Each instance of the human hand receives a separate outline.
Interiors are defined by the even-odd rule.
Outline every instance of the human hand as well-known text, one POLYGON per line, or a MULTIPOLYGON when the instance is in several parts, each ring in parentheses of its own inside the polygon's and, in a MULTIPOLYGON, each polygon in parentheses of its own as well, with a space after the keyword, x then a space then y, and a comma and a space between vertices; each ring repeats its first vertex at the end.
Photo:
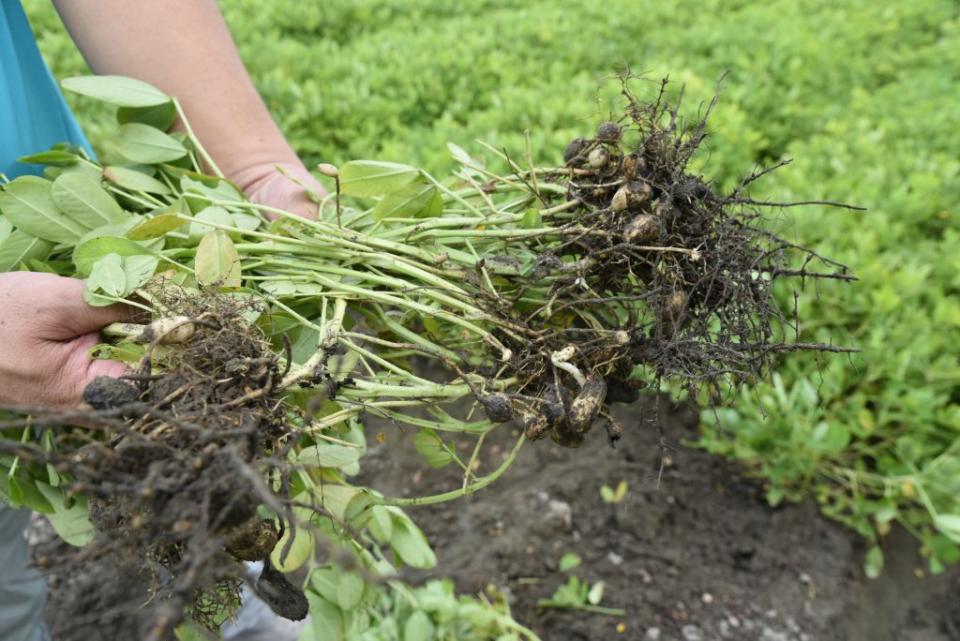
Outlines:
POLYGON ((81 280, 44 273, 13 272, 0 274, 0 405, 22 405, 41 406, 53 409, 71 409, 80 406, 84 387, 98 376, 118 377, 126 371, 121 362, 90 359, 89 350, 100 341, 99 330, 112 322, 131 319, 131 309, 124 306, 94 307, 87 305, 83 298, 84 284, 81 280))
MULTIPOLYGON (((302 164, 284 164, 257 165, 241 172, 233 178, 251 201, 293 213, 304 218, 316 219, 319 205, 308 197, 308 190, 319 196, 325 195, 326 191, 302 164)), ((267 212, 267 217, 273 219, 277 217, 267 212)))

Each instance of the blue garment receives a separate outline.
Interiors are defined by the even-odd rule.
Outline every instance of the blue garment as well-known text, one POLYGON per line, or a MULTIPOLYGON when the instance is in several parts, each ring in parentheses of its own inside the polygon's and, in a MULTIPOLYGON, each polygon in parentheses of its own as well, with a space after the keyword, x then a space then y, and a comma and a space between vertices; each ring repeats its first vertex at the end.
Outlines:
POLYGON ((10 179, 22 174, 41 173, 41 166, 18 164, 17 158, 49 149, 53 144, 65 142, 90 148, 86 140, 42 58, 28 21, 18 0, 0 0, 0 171, 10 179))
MULTIPOLYGON (((17 163, 17 158, 45 150, 57 143, 64 142, 89 147, 41 56, 31 29, 18 0, 0 0, 0 171, 10 179, 22 174, 39 173, 42 167, 17 163)), ((4 641, 50 641, 41 617, 45 601, 45 584, 38 572, 28 566, 29 552, 23 533, 29 519, 29 510, 13 510, 0 499, 0 638, 4 641)))

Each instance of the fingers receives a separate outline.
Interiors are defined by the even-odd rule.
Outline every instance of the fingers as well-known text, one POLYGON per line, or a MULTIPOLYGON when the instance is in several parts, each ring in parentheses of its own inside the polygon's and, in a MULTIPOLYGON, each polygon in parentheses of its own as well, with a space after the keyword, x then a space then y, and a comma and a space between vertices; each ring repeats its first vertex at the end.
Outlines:
POLYGON ((137 311, 130 306, 118 304, 105 307, 96 307, 88 305, 84 299, 84 284, 81 280, 61 277, 50 274, 31 274, 33 282, 34 309, 38 320, 38 337, 48 340, 69 340, 92 332, 96 332, 113 322, 133 320, 137 311))
POLYGON ((107 324, 130 317, 133 311, 122 304, 99 309, 87 305, 83 297, 84 285, 82 281, 50 274, 17 272, 0 274, 0 324, 3 339, 0 343, 0 405, 37 405, 60 409, 75 408, 81 404, 83 391, 87 384, 100 375, 119 377, 126 369, 122 362, 92 361, 89 351, 100 341, 99 330, 107 324))
POLYGON ((99 336, 95 333, 91 333, 61 345, 64 352, 64 367, 58 382, 63 396, 61 406, 68 408, 75 408, 83 404, 83 393, 87 386, 99 376, 117 378, 129 372, 127 366, 119 361, 99 360, 93 360, 90 356, 90 351, 99 341, 99 336))
MULTIPOLYGON (((302 165, 283 164, 281 171, 272 166, 260 169, 263 173, 253 180, 246 183, 245 192, 251 201, 286 211, 308 219, 317 219, 319 205, 311 199, 309 193, 321 196, 327 193, 317 179, 302 165)), ((267 217, 275 220, 277 216, 268 212, 267 217)))

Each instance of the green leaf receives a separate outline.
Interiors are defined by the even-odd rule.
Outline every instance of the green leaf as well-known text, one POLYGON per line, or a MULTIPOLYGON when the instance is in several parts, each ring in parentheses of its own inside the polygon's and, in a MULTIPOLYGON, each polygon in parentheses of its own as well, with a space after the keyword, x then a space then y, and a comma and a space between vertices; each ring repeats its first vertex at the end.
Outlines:
POLYGON ((413 437, 413 443, 415 448, 426 460, 431 467, 438 468, 444 467, 452 462, 453 458, 449 451, 443 447, 443 441, 434 430, 427 428, 423 428, 413 437))
POLYGON ((398 557, 406 564, 412 567, 422 569, 428 569, 436 566, 436 557, 423 533, 403 511, 393 506, 386 506, 391 513, 393 529, 390 545, 398 557))
POLYGON ((88 544, 93 538, 94 530, 88 516, 87 502, 83 499, 75 501, 68 509, 62 490, 38 481, 37 488, 50 504, 54 511, 46 516, 62 540, 73 546, 82 547, 88 544))
POLYGON ((122 260, 126 280, 124 296, 128 295, 146 283, 153 275, 156 271, 159 261, 156 257, 145 255, 135 255, 137 256, 124 257, 122 260))
POLYGON ((338 583, 339 583, 336 602, 342 610, 349 611, 357 607, 361 601, 365 587, 363 579, 357 573, 346 571, 338 571, 338 583))
POLYGON ((387 543, 392 537, 393 529, 391 516, 387 508, 381 505, 375 505, 370 509, 371 519, 368 524, 368 528, 375 538, 381 543, 387 543))
POLYGON ((404 186, 414 181, 421 174, 417 168, 407 165, 389 162, 360 160, 348 162, 339 169, 341 193, 345 195, 365 197, 376 196, 383 196, 404 186))
POLYGON ((54 508, 46 498, 37 488, 37 482, 30 480, 25 480, 15 476, 7 477, 8 485, 7 490, 12 504, 16 507, 26 507, 35 511, 48 515, 54 513, 54 508))
POLYGON ((468 152, 458 145, 452 142, 448 142, 447 147, 454 159, 461 164, 470 164, 474 162, 468 152))
POLYGON ((388 194, 379 201, 372 211, 372 216, 378 220, 386 218, 406 218, 419 216, 432 213, 435 208, 431 206, 436 199, 439 193, 435 186, 418 182, 401 188, 388 194))
POLYGON ((561 558, 559 562, 559 570, 562 572, 566 572, 579 566, 582 561, 581 557, 575 553, 571 552, 566 552, 561 558))
POLYGON ((40 239, 19 229, 12 231, 0 244, 0 272, 15 271, 21 263, 27 263, 31 260, 44 260, 49 256, 53 246, 50 242, 40 239))
POLYGON ((250 231, 258 229, 263 222, 261 218, 254 215, 238 213, 233 213, 231 216, 233 220, 233 226, 246 231, 250 231))
POLYGON ((164 131, 169 130, 176 118, 176 108, 172 101, 168 101, 162 104, 144 107, 120 107, 116 113, 117 121, 121 124, 134 123, 134 122, 148 125, 164 131))
MULTIPOLYGON (((190 222, 189 234, 191 238, 198 239, 216 229, 210 225, 206 225, 198 221, 203 221, 229 227, 233 225, 233 219, 230 213, 223 208, 218 206, 207 206, 194 216, 198 220, 190 222)), ((231 232, 225 232, 229 235, 231 232)))
POLYGON ((938 514, 933 519, 934 527, 948 538, 954 542, 960 544, 960 515, 956 514, 938 514))
MULTIPOLYGON (((366 527, 371 518, 373 503, 373 498, 368 490, 364 489, 354 495, 348 502, 344 510, 344 518, 350 525, 356 529, 366 527)), ((354 474, 359 473, 359 466, 355 466, 348 474, 354 474)))
POLYGON ((195 260, 196 277, 199 285, 208 287, 212 286, 228 288, 237 288, 241 286, 241 274, 240 257, 233 243, 224 231, 215 229, 202 238, 198 247, 195 260))
POLYGON ((135 241, 152 239, 161 237, 170 232, 190 222, 182 219, 173 213, 162 213, 145 220, 126 233, 127 238, 135 241))
POLYGON ((34 164, 52 166, 70 166, 76 164, 79 160, 79 156, 73 153, 67 151, 56 149, 53 149, 39 153, 25 156, 18 158, 18 162, 25 164, 34 164))
POLYGON ((300 451, 296 458, 298 464, 310 467, 328 467, 341 468, 353 465, 359 461, 361 452, 359 448, 327 443, 322 443, 314 446, 307 447, 300 451))
POLYGON ((130 294, 149 280, 155 271, 158 264, 158 259, 153 257, 140 255, 125 257, 110 253, 96 261, 86 282, 85 299, 90 305, 99 306, 110 304, 111 300, 97 295, 99 291, 112 298, 122 298, 130 294))
POLYGON ((338 519, 343 520, 347 520, 346 515, 348 506, 353 498, 363 491, 360 488, 327 482, 312 488, 312 492, 314 496, 319 502, 320 506, 338 519))
POLYGON ((614 503, 614 493, 612 488, 605 484, 600 488, 600 492, 602 500, 607 503, 614 503))
POLYGON ((168 162, 184 157, 187 153, 186 148, 177 140, 156 128, 138 123, 130 123, 121 126, 117 142, 117 149, 124 158, 137 163, 152 164, 168 162))
POLYGON ((109 166, 103 169, 103 176, 105 180, 124 189, 163 195, 171 194, 171 190, 167 185, 153 177, 137 170, 121 166, 109 166))
POLYGON ((53 200, 50 182, 36 176, 23 176, 6 185, 0 193, 0 210, 10 222, 23 231, 33 236, 56 243, 73 244, 89 230, 63 214, 53 200))
POLYGON ((421 610, 415 610, 406 621, 403 630, 403 641, 432 641, 435 633, 435 628, 427 613, 421 610))
POLYGON ((542 222, 542 218, 539 210, 535 208, 528 208, 524 213, 521 222, 521 227, 525 229, 532 229, 540 227, 542 222))
POLYGON ((152 251, 143 245, 126 238, 115 236, 101 236, 83 242, 77 246, 73 253, 73 261, 77 269, 78 275, 83 276, 90 274, 95 262, 109 254, 115 254, 122 257, 127 256, 153 255, 152 251))
POLYGON ((306 595, 309 603, 310 623, 299 635, 298 641, 347 641, 345 633, 344 613, 331 602, 307 590, 306 595))
POLYGON ((318 594, 325 599, 333 603, 338 602, 338 597, 340 574, 334 566, 329 566, 317 567, 311 571, 309 579, 310 587, 318 594))
MULTIPOLYGON (((299 568, 311 558, 314 552, 316 544, 312 532, 302 525, 295 528, 288 524, 283 534, 271 554, 271 562, 277 570, 284 573, 291 572, 299 568), (292 536, 293 540, 282 563, 281 558, 292 536)), ((313 511, 302 507, 294 507, 294 514, 300 523, 308 523, 313 511)))
POLYGON ((192 622, 187 622, 179 625, 175 630, 175 637, 177 641, 209 641, 209 638, 206 633, 201 630, 198 625, 192 622))
POLYGON ((126 277, 121 256, 113 252, 100 258, 94 263, 87 281, 88 291, 101 291, 110 296, 118 298, 124 296, 126 292, 126 277))
POLYGON ((108 75, 84 76, 66 78, 60 82, 64 89, 111 104, 123 107, 147 107, 160 105, 171 101, 170 97, 148 83, 128 77, 108 75))
POLYGON ((80 173, 67 173, 56 178, 51 189, 53 200, 63 213, 76 222, 91 230, 110 223, 117 222, 129 216, 111 196, 103 189, 98 181, 80 173))
POLYGON ((878 578, 884 568, 884 556, 880 546, 873 546, 868 551, 865 557, 864 567, 867 577, 873 579, 878 578))

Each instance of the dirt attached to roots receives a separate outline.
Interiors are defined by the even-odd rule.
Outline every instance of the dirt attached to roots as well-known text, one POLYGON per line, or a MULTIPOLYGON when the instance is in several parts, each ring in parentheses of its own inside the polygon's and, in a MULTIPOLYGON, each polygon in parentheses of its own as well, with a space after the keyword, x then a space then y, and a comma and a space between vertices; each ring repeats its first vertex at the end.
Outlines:
MULTIPOLYGON (((527 447, 504 478, 464 502, 408 509, 437 549, 439 576, 452 576, 461 592, 482 592, 490 583, 509 593, 514 616, 549 641, 608 641, 616 639, 678 641, 960 641, 960 567, 934 578, 926 574, 914 540, 902 531, 894 531, 885 543, 887 568, 879 580, 866 579, 862 567, 865 549, 856 534, 821 516, 813 503, 772 508, 765 503, 760 482, 744 479, 742 468, 678 443, 696 437, 696 416, 684 408, 664 409, 664 431, 670 446, 662 451, 652 419, 657 411, 650 401, 616 411, 627 432, 616 450, 609 447, 601 434, 594 433, 579 451, 553 447, 527 447), (536 600, 549 597, 568 577, 556 567, 565 552, 576 552, 584 562, 571 573, 591 583, 602 579, 606 585, 602 605, 626 610, 623 617, 538 608, 536 600), (626 498, 617 506, 604 503, 598 490, 604 483, 614 488, 623 479, 629 484, 626 498)), ((383 444, 366 465, 370 483, 391 495, 425 495, 458 487, 462 479, 453 470, 423 474, 418 454, 400 436, 383 444)), ((504 439, 500 452, 510 448, 504 439)))
MULTIPOLYGON (((98 378, 83 393, 92 408, 81 416, 88 430, 60 433, 57 449, 45 455, 27 449, 23 456, 43 459, 72 481, 68 491, 89 496, 89 515, 96 534, 87 547, 64 554, 62 547, 36 553, 36 563, 77 596, 61 602, 62 616, 71 622, 68 639, 87 639, 103 626, 127 632, 129 638, 159 641, 172 638, 175 627, 188 616, 204 627, 217 630, 224 613, 236 607, 245 572, 242 561, 268 561, 281 533, 272 521, 258 515, 258 506, 264 505, 283 517, 288 509, 262 479, 272 470, 282 482, 285 449, 297 438, 297 432, 288 422, 287 409, 280 399, 279 384, 284 374, 269 343, 242 319, 247 305, 227 296, 187 296, 179 288, 158 289, 153 295, 174 321, 151 324, 144 332, 145 352, 136 370, 121 379, 98 378), (105 440, 92 439, 101 429, 110 435, 105 440)), ((265 570, 257 589, 277 613, 292 620, 306 616, 306 598, 281 575, 265 570)), ((59 417, 68 424, 74 416, 59 417)))

